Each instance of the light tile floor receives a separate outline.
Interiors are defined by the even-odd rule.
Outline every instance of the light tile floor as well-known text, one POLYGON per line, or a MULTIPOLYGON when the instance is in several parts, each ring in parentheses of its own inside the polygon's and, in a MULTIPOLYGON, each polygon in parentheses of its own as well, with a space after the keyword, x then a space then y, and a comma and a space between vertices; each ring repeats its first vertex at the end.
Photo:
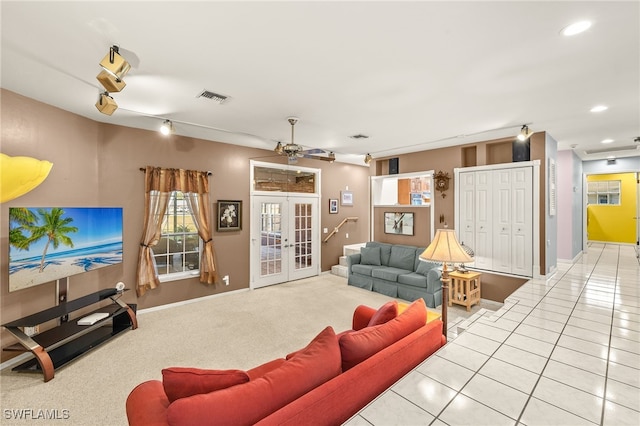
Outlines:
POLYGON ((458 322, 449 328, 449 343, 403 378, 347 422, 347 426, 386 425, 640 425, 640 267, 633 247, 608 244, 590 244, 587 252, 574 264, 559 264, 556 272, 549 280, 530 280, 505 300, 504 306, 496 312, 480 312, 462 331, 458 322))

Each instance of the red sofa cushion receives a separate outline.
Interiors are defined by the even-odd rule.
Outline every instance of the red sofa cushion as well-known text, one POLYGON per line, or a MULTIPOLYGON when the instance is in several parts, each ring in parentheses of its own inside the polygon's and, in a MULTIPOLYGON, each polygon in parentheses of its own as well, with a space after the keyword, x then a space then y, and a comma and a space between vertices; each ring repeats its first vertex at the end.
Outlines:
POLYGON ((398 314, 398 303, 395 299, 386 303, 380 308, 376 312, 372 317, 367 326, 374 326, 386 323, 390 320, 396 318, 398 314))
POLYGON ((197 394, 201 394, 223 389, 239 384, 245 383, 249 381, 249 376, 245 371, 239 370, 209 370, 193 368, 171 367, 162 370, 162 381, 164 390, 170 402, 197 394))
POLYGON ((201 394, 177 400, 170 405, 167 411, 167 420, 170 425, 189 425, 202 424, 203 420, 220 425, 232 425, 253 424, 306 393, 341 373, 340 349, 333 328, 327 327, 306 347, 279 367, 256 379, 243 384, 205 394, 201 394))
POLYGON ((340 335, 339 343, 342 359, 342 370, 346 371, 376 353, 425 325, 426 321, 426 306, 423 299, 421 298, 413 302, 409 306, 404 312, 386 323, 340 335))
POLYGON ((248 377, 249 375, 250 380, 254 380, 265 375, 267 373, 279 367, 287 361, 283 358, 278 358, 271 361, 265 363, 259 366, 253 368, 247 371, 248 377))

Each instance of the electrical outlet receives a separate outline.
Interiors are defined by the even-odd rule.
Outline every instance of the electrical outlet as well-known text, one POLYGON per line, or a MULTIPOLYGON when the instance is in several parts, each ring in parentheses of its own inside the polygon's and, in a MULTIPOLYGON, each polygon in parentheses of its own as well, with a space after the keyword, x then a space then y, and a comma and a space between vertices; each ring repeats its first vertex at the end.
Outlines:
POLYGON ((347 239, 349 238, 349 234, 347 232, 345 235, 346 240, 347 239))
POLYGON ((324 234, 328 233, 328 228, 323 228, 323 232, 324 234))
POLYGON ((223 277, 223 281, 227 287, 229 284, 229 277, 230 276, 226 275, 223 277))

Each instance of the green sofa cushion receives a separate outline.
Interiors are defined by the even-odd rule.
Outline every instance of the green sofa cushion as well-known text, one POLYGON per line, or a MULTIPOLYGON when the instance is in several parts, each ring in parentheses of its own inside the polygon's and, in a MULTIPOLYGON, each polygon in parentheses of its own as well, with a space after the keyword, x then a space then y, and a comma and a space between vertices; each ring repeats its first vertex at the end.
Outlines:
POLYGON ((398 277, 404 274, 407 274, 412 272, 411 270, 395 268, 391 267, 385 267, 383 268, 373 269, 371 273, 371 277, 382 279, 386 281, 392 282, 394 283, 398 281, 398 277))
POLYGON ((404 246, 394 245, 391 249, 391 253, 389 261, 389 266, 401 269, 408 270, 409 272, 413 272, 415 263, 416 249, 415 247, 404 246))
POLYGON ((381 252, 380 247, 361 247, 361 264, 366 265, 381 266, 381 252))

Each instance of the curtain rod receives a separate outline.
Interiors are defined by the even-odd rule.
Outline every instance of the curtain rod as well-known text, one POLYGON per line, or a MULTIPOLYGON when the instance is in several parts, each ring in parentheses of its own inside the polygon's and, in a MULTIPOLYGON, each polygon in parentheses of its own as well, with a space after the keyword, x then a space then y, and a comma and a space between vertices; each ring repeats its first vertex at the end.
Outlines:
MULTIPOLYGON (((206 172, 208 176, 211 176, 212 174, 212 172, 210 171, 208 171, 206 172)), ((146 172, 146 168, 142 168, 142 166, 139 170, 144 172, 145 170, 146 172)))

